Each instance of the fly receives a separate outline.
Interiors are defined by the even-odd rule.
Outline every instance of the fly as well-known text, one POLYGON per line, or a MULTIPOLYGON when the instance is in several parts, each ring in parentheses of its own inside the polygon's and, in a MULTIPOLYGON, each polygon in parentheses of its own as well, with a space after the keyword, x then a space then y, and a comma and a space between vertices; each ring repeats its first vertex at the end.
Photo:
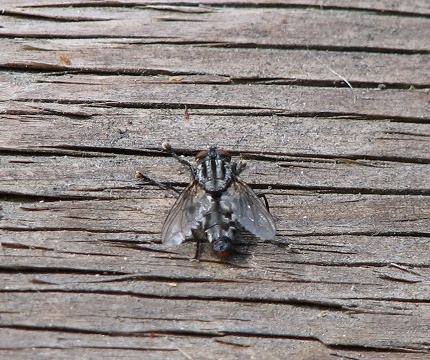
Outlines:
POLYGON ((274 220, 265 204, 261 201, 250 187, 238 178, 239 174, 244 170, 244 165, 232 161, 230 153, 224 150, 219 150, 215 147, 211 147, 207 150, 198 152, 195 158, 196 167, 177 155, 168 143, 163 143, 163 149, 189 168, 192 176, 192 181, 181 194, 168 214, 162 229, 162 243, 169 245, 181 244, 186 238, 195 237, 197 241, 196 259, 199 254, 200 239, 203 235, 211 245, 214 254, 221 259, 229 256, 233 249, 235 234, 238 228, 243 228, 264 241, 274 238, 276 232, 274 220))

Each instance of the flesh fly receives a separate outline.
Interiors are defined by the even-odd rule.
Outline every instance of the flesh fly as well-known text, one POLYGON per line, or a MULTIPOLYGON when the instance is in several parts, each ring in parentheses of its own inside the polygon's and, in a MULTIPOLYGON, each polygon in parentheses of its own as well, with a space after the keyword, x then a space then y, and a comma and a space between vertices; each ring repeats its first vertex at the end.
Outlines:
POLYGON ((236 230, 243 228, 262 240, 269 240, 273 238, 276 232, 274 220, 265 204, 258 197, 250 187, 238 178, 239 174, 244 170, 244 166, 233 161, 229 152, 214 147, 198 152, 195 158, 196 165, 194 166, 176 154, 168 143, 164 143, 162 148, 191 170, 192 181, 181 194, 168 214, 162 229, 162 243, 170 245, 180 244, 187 238, 194 237, 197 241, 196 257, 198 257, 200 240, 203 236, 210 244, 215 255, 220 258, 227 258, 233 250, 236 230))

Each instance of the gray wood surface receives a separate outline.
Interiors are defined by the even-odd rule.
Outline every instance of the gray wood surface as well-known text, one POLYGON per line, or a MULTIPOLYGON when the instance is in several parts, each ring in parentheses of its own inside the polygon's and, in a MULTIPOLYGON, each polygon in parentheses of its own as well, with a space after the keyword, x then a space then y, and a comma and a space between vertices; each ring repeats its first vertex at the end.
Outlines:
POLYGON ((138 1, 86 2, 79 0, 4 0, 0 6, 0 244, 0 358, 29 359, 116 358, 135 359, 429 359, 430 353, 430 8, 428 1, 193 1, 179 2, 138 1), (160 149, 165 139, 190 160, 195 153, 211 143, 232 152, 236 160, 246 160, 248 168, 241 178, 258 192, 266 194, 277 226, 277 237, 265 242, 240 233, 237 254, 226 262, 217 259, 206 248, 200 261, 191 261, 196 247, 193 240, 172 248, 160 244, 161 226, 177 195, 173 192, 135 179, 136 171, 182 190, 190 180, 187 170, 160 149))

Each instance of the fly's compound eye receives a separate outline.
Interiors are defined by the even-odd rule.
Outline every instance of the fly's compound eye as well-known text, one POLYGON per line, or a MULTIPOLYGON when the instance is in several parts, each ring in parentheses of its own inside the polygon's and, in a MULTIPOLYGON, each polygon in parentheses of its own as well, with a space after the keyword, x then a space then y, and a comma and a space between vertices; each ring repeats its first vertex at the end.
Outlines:
POLYGON ((220 155, 227 157, 231 157, 231 155, 229 151, 225 150, 219 150, 220 155))
POLYGON ((205 157, 208 153, 208 151, 206 150, 202 150, 198 152, 195 157, 196 161, 197 161, 205 157))
POLYGON ((219 153, 222 158, 226 161, 230 161, 231 159, 231 155, 229 151, 225 150, 219 150, 219 153))
POLYGON ((218 258, 223 259, 227 258, 231 253, 232 251, 232 244, 231 239, 225 236, 224 236, 214 241, 212 245, 212 249, 214 253, 218 258))

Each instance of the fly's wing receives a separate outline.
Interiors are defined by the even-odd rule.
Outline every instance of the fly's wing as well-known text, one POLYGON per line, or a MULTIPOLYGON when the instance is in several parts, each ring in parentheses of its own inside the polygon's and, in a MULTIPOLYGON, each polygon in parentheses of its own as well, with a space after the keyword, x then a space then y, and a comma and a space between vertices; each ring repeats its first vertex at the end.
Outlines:
POLYGON ((162 230, 162 244, 175 245, 182 243, 186 238, 191 236, 192 230, 198 228, 204 214, 208 207, 208 201, 204 190, 195 182, 193 182, 184 190, 176 201, 169 213, 164 223, 162 230))
POLYGON ((225 200, 231 203, 232 210, 237 222, 250 232, 256 236, 263 240, 269 240, 275 237, 276 231, 274 220, 272 216, 263 203, 257 196, 253 190, 247 185, 241 181, 236 179, 231 185, 223 197, 226 196, 229 198, 225 200))

